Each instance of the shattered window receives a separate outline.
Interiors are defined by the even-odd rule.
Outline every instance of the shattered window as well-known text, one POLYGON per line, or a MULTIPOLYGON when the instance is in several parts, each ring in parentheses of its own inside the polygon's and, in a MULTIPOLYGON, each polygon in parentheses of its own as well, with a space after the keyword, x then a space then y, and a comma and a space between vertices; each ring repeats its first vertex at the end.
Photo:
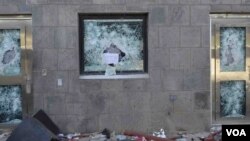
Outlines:
POLYGON ((221 70, 222 72, 235 71, 244 71, 245 69, 245 62, 246 38, 245 39, 246 32, 246 28, 244 27, 222 27, 220 28, 221 32, 220 31, 221 35, 221 49, 220 53, 221 65, 221 70))
POLYGON ((9 123, 13 124, 14 123, 18 123, 21 121, 22 117, 22 112, 21 95, 21 86, 14 85, 11 85, 7 86, 0 86, 0 124, 3 123, 9 123))
POLYGON ((79 40, 82 40, 81 65, 81 73, 93 73, 104 74, 109 68, 113 68, 116 72, 120 73, 125 72, 146 72, 146 59, 147 55, 146 46, 146 22, 144 16, 142 18, 138 17, 133 18, 129 17, 124 17, 118 18, 118 16, 113 17, 112 16, 104 16, 106 17, 98 16, 95 18, 87 18, 83 16, 82 22, 80 23, 82 27, 82 38, 79 40))
POLYGON ((223 81, 220 83, 221 105, 221 116, 224 117, 244 117, 246 113, 246 94, 245 85, 245 81, 223 81))
POLYGON ((12 76, 19 75, 21 71, 21 62, 20 64, 21 57, 20 38, 20 30, 18 29, 0 29, 0 76, 12 76))

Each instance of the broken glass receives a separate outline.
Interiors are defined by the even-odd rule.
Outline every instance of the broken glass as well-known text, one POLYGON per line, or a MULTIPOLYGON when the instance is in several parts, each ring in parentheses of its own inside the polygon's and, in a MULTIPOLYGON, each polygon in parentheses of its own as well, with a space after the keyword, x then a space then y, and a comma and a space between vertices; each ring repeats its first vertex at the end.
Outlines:
POLYGON ((245 71, 245 67, 246 41, 246 28, 244 27, 221 27, 220 30, 220 66, 221 72, 238 71, 245 71))
POLYGON ((220 98, 221 116, 224 117, 244 117, 246 114, 246 94, 245 81, 242 81, 238 80, 236 81, 221 81, 220 84, 220 98))
POLYGON ((14 123, 19 122, 22 118, 22 112, 21 95, 21 86, 13 85, 9 86, 0 86, 0 123, 14 123))
POLYGON ((0 76, 12 76, 19 75, 21 71, 21 57, 20 38, 20 30, 18 29, 0 29, 0 76))
POLYGON ((143 19, 90 19, 88 20, 84 20, 83 24, 84 24, 84 72, 95 72, 106 71, 107 65, 103 60, 103 53, 111 53, 115 54, 116 52, 119 56, 118 64, 108 64, 111 66, 115 66, 117 71, 143 71, 144 52, 143 47, 144 47, 143 36, 143 19))

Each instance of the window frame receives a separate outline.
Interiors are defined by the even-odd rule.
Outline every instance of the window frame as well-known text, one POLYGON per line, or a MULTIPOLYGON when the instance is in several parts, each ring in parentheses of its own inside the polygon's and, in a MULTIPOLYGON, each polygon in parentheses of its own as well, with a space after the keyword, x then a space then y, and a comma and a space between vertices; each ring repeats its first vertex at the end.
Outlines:
POLYGON ((210 81, 211 87, 210 85, 211 95, 211 116, 212 116, 211 120, 212 124, 241 124, 250 123, 250 113, 249 115, 250 107, 250 99, 249 95, 250 77, 249 69, 250 63, 249 53, 250 47, 250 13, 210 13, 210 69, 210 81), (246 46, 246 56, 245 71, 223 71, 225 72, 220 71, 220 27, 246 27, 246 42, 245 40, 246 46), (246 90, 246 117, 222 117, 220 109, 220 83, 224 81, 236 81, 238 80, 244 80, 246 84, 245 88, 246 90))
MULTIPOLYGON (((16 85, 21 86, 21 95, 22 113, 22 117, 23 119, 33 114, 33 98, 31 85, 32 81, 32 54, 33 50, 32 45, 32 18, 30 14, 26 14, 18 15, 14 14, 12 15, 0 15, 0 29, 20 29, 20 36, 21 58, 21 70, 19 75, 11 76, 0 76, 0 85, 3 86, 11 86, 16 85)), ((12 128, 18 125, 15 123, 0 123, 0 128, 12 128)))
POLYGON ((80 79, 121 79, 140 78, 148 78, 148 13, 103 13, 105 14, 95 13, 88 14, 84 13, 79 13, 78 15, 79 23, 78 28, 79 26, 79 65, 80 79), (116 71, 116 75, 107 76, 105 75, 105 71, 97 71, 85 72, 84 69, 84 38, 84 23, 83 25, 84 20, 88 20, 90 19, 94 19, 98 20, 105 19, 142 19, 143 21, 143 29, 142 33, 143 39, 143 70, 137 71, 136 70, 130 71, 116 71))

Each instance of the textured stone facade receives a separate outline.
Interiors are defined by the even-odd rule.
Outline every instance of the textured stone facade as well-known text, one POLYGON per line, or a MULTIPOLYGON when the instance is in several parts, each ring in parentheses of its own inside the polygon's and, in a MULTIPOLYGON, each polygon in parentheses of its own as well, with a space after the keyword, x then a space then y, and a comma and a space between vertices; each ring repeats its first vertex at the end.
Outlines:
POLYGON ((73 132, 77 131, 84 132, 88 132, 100 130, 106 128, 114 129, 120 131, 127 129, 149 132, 163 128, 170 132, 178 130, 200 131, 209 129, 210 123, 210 111, 209 80, 209 12, 250 12, 250 0, 0 0, 0 14, 20 14, 25 13, 32 14, 33 22, 33 41, 34 55, 33 78, 34 110, 44 109, 63 130, 73 132), (148 34, 149 71, 150 79, 123 80, 78 80, 79 72, 78 23, 78 13, 116 13, 119 12, 149 12, 148 34), (57 78, 62 78, 63 82, 63 86, 57 86, 57 78), (42 76, 42 69, 47 69, 47 76, 42 76))

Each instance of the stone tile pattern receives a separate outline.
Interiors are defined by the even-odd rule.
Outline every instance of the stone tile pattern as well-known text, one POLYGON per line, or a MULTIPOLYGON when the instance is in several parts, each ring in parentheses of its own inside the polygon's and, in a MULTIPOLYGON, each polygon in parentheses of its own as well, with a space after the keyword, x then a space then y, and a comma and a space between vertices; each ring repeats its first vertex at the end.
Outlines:
POLYGON ((108 128, 118 131, 122 131, 126 129, 150 132, 163 128, 169 133, 179 130, 199 131, 208 129, 210 124, 209 81, 209 12, 250 12, 250 0, 69 0, 0 0, 0 14, 32 13, 33 19, 33 37, 34 59, 33 76, 34 112, 40 108, 45 110, 52 118, 64 131, 73 132, 89 132, 101 130, 104 128, 108 128), (149 40, 148 44, 149 62, 149 79, 127 80, 78 80, 79 74, 78 33, 78 24, 77 19, 78 13, 113 13, 125 12, 149 12, 149 40), (57 86, 57 81, 60 77, 63 81, 63 86, 57 86), (42 70, 47 70, 47 76, 42 76, 42 70))

